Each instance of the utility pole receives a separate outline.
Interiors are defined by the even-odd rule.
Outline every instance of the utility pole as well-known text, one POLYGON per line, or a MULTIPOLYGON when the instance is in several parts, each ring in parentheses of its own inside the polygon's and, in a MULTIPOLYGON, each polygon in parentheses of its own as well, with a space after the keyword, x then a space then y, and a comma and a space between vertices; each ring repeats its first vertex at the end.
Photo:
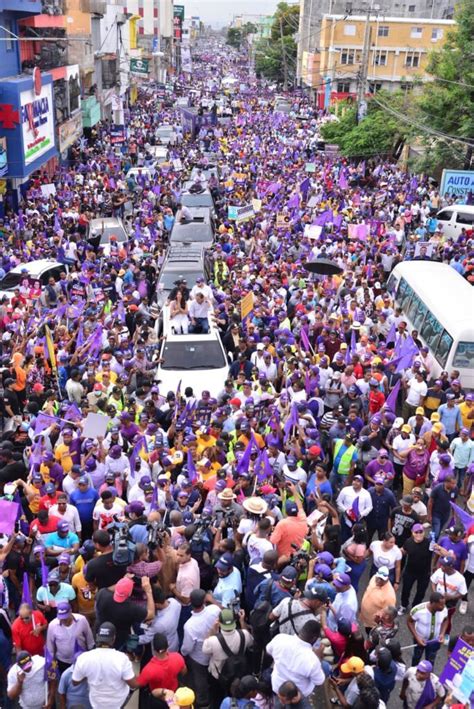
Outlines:
POLYGON ((357 114, 358 122, 362 121, 365 117, 367 112, 367 103, 366 99, 367 89, 367 82, 369 63, 370 50, 371 32, 371 27, 370 20, 372 7, 372 3, 371 1, 367 9, 366 20, 364 32, 364 40, 360 70, 358 76, 357 99, 357 114))
POLYGON ((283 90, 286 91, 288 90, 288 68, 286 52, 283 35, 283 27, 282 18, 280 15, 279 25, 280 23, 280 37, 282 54, 283 70, 284 77, 283 90))

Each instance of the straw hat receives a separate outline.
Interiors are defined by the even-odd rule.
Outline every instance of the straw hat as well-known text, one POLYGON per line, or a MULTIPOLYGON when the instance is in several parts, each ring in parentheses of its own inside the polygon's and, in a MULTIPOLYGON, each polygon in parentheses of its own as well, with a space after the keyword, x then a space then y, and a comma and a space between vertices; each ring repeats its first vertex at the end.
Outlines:
POLYGON ((264 515, 267 511, 268 505, 262 498, 258 497, 251 497, 246 499, 242 503, 242 505, 245 510, 251 514, 256 515, 264 515))
POLYGON ((236 498, 236 495, 233 493, 231 488, 225 488, 222 492, 217 495, 218 499, 223 500, 232 500, 236 498))

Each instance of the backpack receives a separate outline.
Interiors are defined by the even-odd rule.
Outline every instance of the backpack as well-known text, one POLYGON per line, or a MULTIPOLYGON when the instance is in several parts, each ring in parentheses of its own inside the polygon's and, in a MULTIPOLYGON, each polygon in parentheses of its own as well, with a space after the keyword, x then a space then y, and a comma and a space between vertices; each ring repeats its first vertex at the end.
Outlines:
POLYGON ((245 637, 243 631, 239 629, 237 630, 240 640, 240 645, 236 654, 228 646, 222 633, 217 634, 218 641, 227 657, 219 674, 219 682, 226 691, 235 678, 241 678, 251 673, 251 667, 245 653, 245 637))
POLYGON ((269 616, 272 610, 271 599, 271 594, 274 581, 270 579, 265 592, 264 598, 256 603, 249 615, 249 623, 252 629, 254 638, 258 641, 265 641, 270 639, 270 623, 269 616))
POLYGON ((128 526, 125 524, 116 524, 114 528, 113 539, 113 545, 112 558, 114 565, 123 566, 128 566, 134 562, 135 554, 135 543, 128 539, 128 526))

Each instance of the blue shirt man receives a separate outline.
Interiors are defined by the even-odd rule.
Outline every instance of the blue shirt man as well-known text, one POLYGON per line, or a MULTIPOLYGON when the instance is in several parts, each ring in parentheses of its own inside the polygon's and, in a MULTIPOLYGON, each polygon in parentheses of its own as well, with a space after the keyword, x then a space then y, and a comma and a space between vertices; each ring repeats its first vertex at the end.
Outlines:
POLYGON ((445 426, 446 436, 453 438, 456 433, 462 426, 462 418, 459 406, 454 403, 454 394, 447 394, 447 403, 442 405, 438 408, 438 412, 440 415, 440 421, 445 426))
POLYGON ((384 487, 384 478, 375 474, 374 479, 375 485, 369 488, 368 491, 371 497, 373 507, 366 519, 369 532, 373 533, 377 531, 380 539, 382 534, 386 532, 388 528, 388 522, 391 512, 397 505, 396 499, 392 491, 384 487))
POLYGON ((99 498, 97 491, 92 487, 89 484, 87 477, 81 477, 78 481, 78 488, 71 493, 70 498, 70 502, 77 508, 81 522, 86 524, 92 522, 92 514, 96 503, 99 498))

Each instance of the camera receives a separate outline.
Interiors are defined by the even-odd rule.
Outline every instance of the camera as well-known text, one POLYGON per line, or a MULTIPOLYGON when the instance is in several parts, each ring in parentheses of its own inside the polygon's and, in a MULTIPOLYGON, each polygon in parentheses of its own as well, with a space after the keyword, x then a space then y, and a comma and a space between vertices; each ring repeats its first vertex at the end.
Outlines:
POLYGON ((166 533, 166 527, 162 523, 155 521, 147 524, 146 528, 148 533, 147 540, 147 545, 150 550, 153 550, 159 547, 163 547, 164 542, 166 533))

